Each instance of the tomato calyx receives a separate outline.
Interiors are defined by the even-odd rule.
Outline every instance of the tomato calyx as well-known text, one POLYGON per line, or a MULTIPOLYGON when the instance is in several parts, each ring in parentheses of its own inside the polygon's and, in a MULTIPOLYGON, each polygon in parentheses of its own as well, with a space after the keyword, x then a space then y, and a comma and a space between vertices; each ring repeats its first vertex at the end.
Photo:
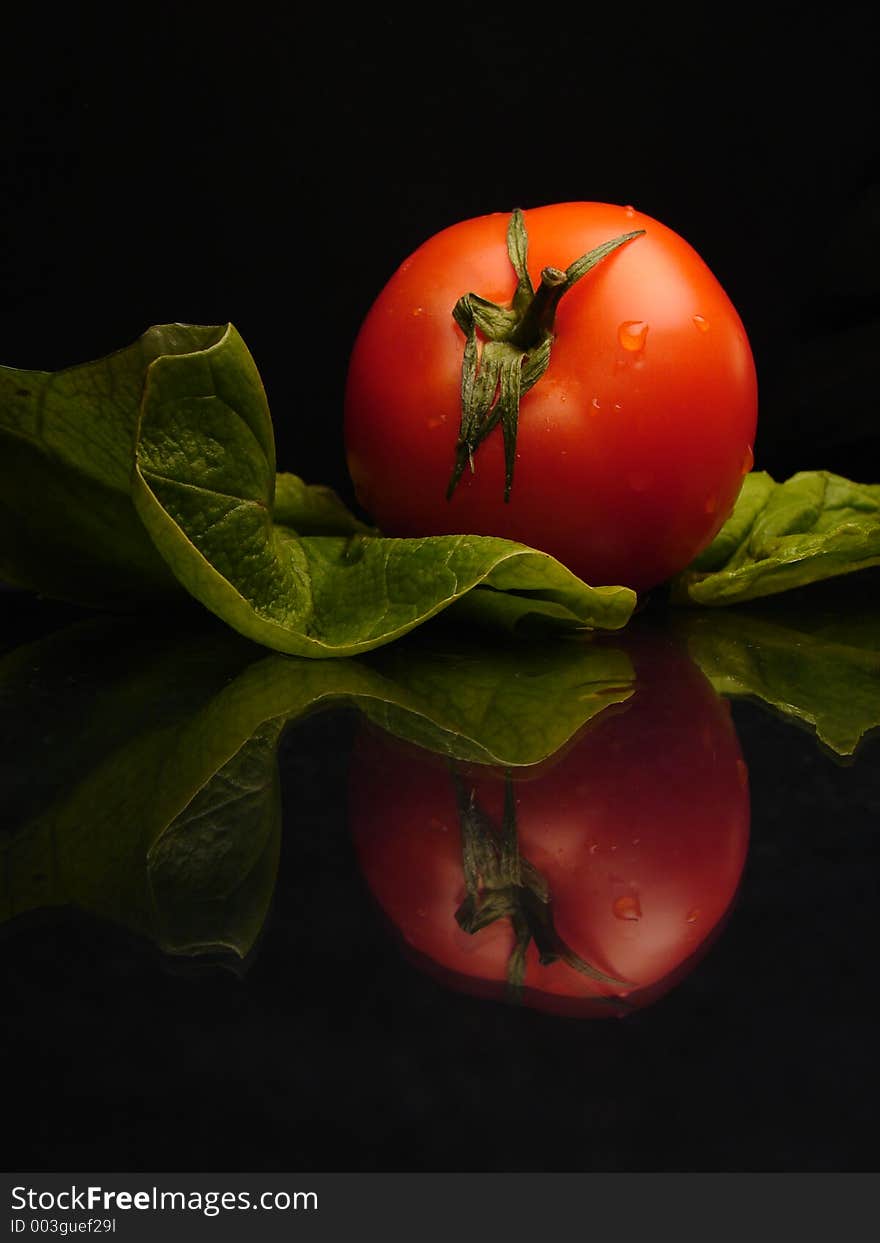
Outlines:
MULTIPOLYGON (((575 953, 562 939, 554 926, 551 897, 545 878, 519 851, 516 818, 516 800, 510 773, 505 773, 505 798, 500 832, 477 802, 474 789, 468 791, 458 772, 452 769, 462 840, 462 857, 467 894, 456 912, 456 920, 463 931, 472 935, 500 919, 510 919, 515 938, 507 969, 507 988, 512 1001, 521 999, 526 970, 526 955, 530 944, 534 941, 541 965, 546 966, 561 960, 572 969, 597 982, 616 988, 629 989, 631 984, 606 974, 575 953)), ((609 1004, 626 1008, 621 998, 606 998, 609 1004)))
POLYGON ((527 268, 528 236, 522 211, 515 208, 508 226, 507 241, 508 255, 518 281, 510 306, 504 307, 470 292, 459 299, 451 313, 466 338, 461 373, 461 421, 454 466, 445 497, 450 500, 467 466, 474 473, 474 453, 500 422, 502 429, 505 457, 505 503, 510 501, 516 455, 516 441, 521 397, 538 382, 549 366, 556 310, 563 295, 596 265, 621 246, 646 232, 641 228, 605 242, 573 262, 565 271, 554 267, 543 268, 539 288, 535 290, 527 268))

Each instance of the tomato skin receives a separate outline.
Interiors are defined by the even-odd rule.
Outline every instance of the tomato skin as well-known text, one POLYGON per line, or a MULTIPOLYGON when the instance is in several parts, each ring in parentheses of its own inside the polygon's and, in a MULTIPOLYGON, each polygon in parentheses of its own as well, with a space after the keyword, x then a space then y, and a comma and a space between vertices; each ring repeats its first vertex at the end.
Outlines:
MULTIPOLYGON (((747 774, 727 707, 692 663, 666 644, 644 646, 635 660, 640 680, 634 698, 593 721, 558 760, 514 774, 519 850, 549 885, 556 931, 578 956, 627 985, 618 988, 586 978, 562 961, 541 966, 534 945, 529 946, 523 1002, 541 1011, 601 1018, 617 1013, 608 998, 623 998, 635 1009, 657 1000, 690 970, 711 941, 734 899, 746 858, 749 830, 747 774)), ((371 891, 416 963, 457 990, 503 1000, 514 938, 510 920, 503 919, 471 935, 454 918, 466 894, 460 825, 449 763, 365 726, 358 737, 350 777, 350 822, 359 862, 371 891)), ((503 812, 505 779, 496 769, 471 767, 465 777, 481 808, 500 826, 503 812)))
POLYGON ((401 536, 466 533, 501 535, 549 552, 587 581, 648 589, 684 567, 713 538, 732 508, 751 458, 757 415, 757 383, 751 351, 739 316, 713 274, 690 246, 664 225, 630 208, 594 203, 568 203, 528 210, 529 270, 536 287, 544 266, 564 267, 602 242, 640 228, 646 232, 609 256, 564 295, 558 311, 549 370, 521 401, 516 464, 511 500, 505 505, 503 441, 498 427, 477 450, 474 475, 466 471, 450 500, 446 496, 459 430, 463 335, 451 316, 456 300, 468 291, 506 305, 517 284, 506 249, 507 214, 498 213, 466 221, 436 234, 403 263, 372 305, 354 345, 346 388, 345 433, 348 466, 360 503, 386 534, 401 536), (647 325, 645 334, 622 325, 647 325))

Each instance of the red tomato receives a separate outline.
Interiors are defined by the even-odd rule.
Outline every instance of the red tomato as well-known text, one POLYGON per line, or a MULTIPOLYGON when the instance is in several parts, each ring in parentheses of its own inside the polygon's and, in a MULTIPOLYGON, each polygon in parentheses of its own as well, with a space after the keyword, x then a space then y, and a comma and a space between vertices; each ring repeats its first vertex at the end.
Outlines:
POLYGON ((645 231, 606 257, 563 295, 556 314, 548 369, 521 400, 510 502, 505 502, 505 457, 501 426, 488 433, 451 496, 446 498, 460 431, 462 367, 466 336, 451 315, 458 299, 469 292, 508 305, 518 285, 506 244, 509 216, 493 214, 459 223, 432 237, 401 265, 370 310, 353 349, 346 392, 345 429, 348 464, 359 501, 387 535, 471 533, 508 537, 548 552, 592 584, 624 584, 643 591, 681 570, 714 536, 733 507, 744 474, 751 468, 757 406, 756 373, 744 327, 728 297, 698 254, 672 230, 631 208, 595 203, 569 203, 527 210, 528 268, 535 286, 546 267, 563 268, 602 243, 635 230, 645 231))
MULTIPOLYGON (((727 706, 691 662, 664 642, 633 652, 639 681, 633 698, 594 720, 557 761, 512 775, 519 852, 547 886, 550 920, 559 946, 619 983, 606 983, 586 975, 563 956, 543 965, 534 941, 527 946, 521 1001, 543 1011, 584 1016, 605 1016, 654 1002, 695 965, 732 903, 746 858, 749 820, 747 775, 727 706)), ((506 997, 515 942, 513 914, 504 914, 476 932, 464 931, 457 918, 468 895, 463 862, 463 832, 454 774, 448 762, 365 726, 357 741, 350 778, 350 816, 356 850, 369 887, 416 963, 458 990, 500 999, 506 997)), ((458 778, 499 841, 505 818, 506 777, 499 770, 472 768, 458 778)))

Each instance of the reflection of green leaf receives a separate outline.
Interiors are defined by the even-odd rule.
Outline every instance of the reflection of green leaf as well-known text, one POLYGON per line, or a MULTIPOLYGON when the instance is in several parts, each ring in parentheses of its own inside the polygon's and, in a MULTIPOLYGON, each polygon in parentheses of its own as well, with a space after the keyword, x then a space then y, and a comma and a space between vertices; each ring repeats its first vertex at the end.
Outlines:
POLYGON ((167 951, 192 953, 228 949, 243 956, 258 938, 273 889, 278 868, 281 837, 281 800, 276 759, 277 743, 285 721, 276 719, 263 725, 194 797, 148 850, 147 865, 160 943, 167 951))
MULTIPOLYGON (((212 700, 259 651, 227 634, 189 636, 174 641, 145 635, 135 627, 101 622, 82 625, 9 656, 0 664, 0 721, 4 737, 19 738, 18 747, 6 747, 1 770, 7 814, 0 843, 0 916, 5 920, 34 907, 72 905, 108 917, 177 950, 164 927, 185 924, 154 891, 154 860, 168 860, 170 847, 159 846, 195 800, 210 800, 210 787, 248 743, 250 734, 213 739, 210 727, 212 700)), ((228 928, 217 925, 213 942, 247 953, 249 928, 260 926, 274 880, 261 892, 247 895, 256 909, 243 913, 240 902, 228 928)), ((254 852, 255 820, 231 817, 224 847, 241 835, 246 858, 254 852)), ((280 823, 264 816, 257 826, 264 852, 276 852, 280 823)), ((211 852, 201 851, 189 873, 210 877, 215 866, 211 852)))
POLYGON ((253 945, 271 900, 280 843, 280 811, 275 754, 284 724, 325 703, 352 704, 396 734, 458 758, 511 765, 534 764, 550 755, 593 715, 630 695, 631 666, 623 653, 584 643, 554 644, 546 655, 496 646, 490 654, 448 644, 440 651, 409 643, 365 661, 318 662, 266 654, 227 631, 181 634, 146 633, 135 624, 92 620, 0 659, 0 735, 11 740, 0 756, 0 921, 45 906, 73 905, 131 928, 178 954, 225 948, 244 957, 253 945))
POLYGON ((625 652, 608 647, 560 643, 536 649, 495 644, 490 653, 472 644, 451 641, 401 645, 375 653, 369 662, 399 693, 363 706, 368 715, 389 732, 459 759, 508 765, 529 765, 551 756, 589 720, 606 707, 631 697, 634 672, 625 652))
POLYGON ((233 722, 235 731, 255 730, 268 719, 292 720, 315 708, 335 703, 354 706, 390 732, 427 748, 458 759, 512 766, 530 766, 551 756, 592 717, 610 705, 626 700, 632 692, 632 667, 626 655, 611 648, 586 644, 560 645, 545 653, 497 647, 490 651, 448 641, 444 646, 404 644, 362 661, 311 662, 271 655, 249 666, 212 704, 214 736, 219 736, 233 722))
POLYGON ((174 592, 179 586, 245 636, 284 653, 314 657, 350 655, 385 644, 474 592, 471 610, 511 627, 543 617, 553 626, 618 628, 627 622, 635 603, 635 594, 623 587, 589 587, 550 557, 505 540, 465 535, 409 540, 383 540, 351 516, 329 489, 308 487, 294 476, 276 476, 274 440, 266 398, 255 364, 235 329, 167 325, 151 329, 138 343, 104 360, 52 374, 0 368, 0 577, 43 592, 90 604, 174 592), (503 609, 495 597, 507 593, 503 609))
POLYGON ((733 513, 708 549, 672 584, 672 597, 675 603, 705 605, 735 604, 880 564, 880 485, 857 484, 825 471, 799 472, 780 485, 761 471, 747 476, 733 513))
POLYGON ((785 602, 726 613, 713 611, 681 614, 677 620, 687 637, 690 653, 721 694, 757 698, 786 717, 797 719, 813 727, 819 739, 839 755, 851 755, 865 732, 880 725, 880 611, 876 607, 844 609, 827 603, 815 609, 801 601, 797 607, 785 607, 785 602))
POLYGON ((2 816, 0 827, 8 827, 36 817, 91 770, 99 759, 113 755, 149 732, 173 731, 201 709, 204 702, 262 652, 219 628, 213 633, 182 627, 175 633, 156 625, 149 630, 135 621, 98 617, 9 652, 0 661, 0 781, 2 816))

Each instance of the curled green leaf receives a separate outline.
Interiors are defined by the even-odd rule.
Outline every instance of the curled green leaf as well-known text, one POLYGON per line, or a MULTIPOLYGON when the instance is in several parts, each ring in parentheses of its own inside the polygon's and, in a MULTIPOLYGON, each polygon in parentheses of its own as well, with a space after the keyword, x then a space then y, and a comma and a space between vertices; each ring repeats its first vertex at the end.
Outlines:
POLYGON ((276 475, 272 423, 257 367, 235 329, 169 325, 153 328, 136 344, 103 360, 53 374, 0 369, 0 579, 79 603, 124 605, 188 594, 241 634, 280 652, 315 657, 352 655, 386 644, 468 596, 471 616, 503 620, 508 627, 530 626, 543 617, 554 627, 619 629, 635 607, 635 593, 621 587, 591 588, 547 555, 508 541, 467 535, 410 540, 387 540, 357 521, 330 490, 307 486, 294 475, 276 475), (501 611, 493 597, 501 591, 510 597, 501 611))

